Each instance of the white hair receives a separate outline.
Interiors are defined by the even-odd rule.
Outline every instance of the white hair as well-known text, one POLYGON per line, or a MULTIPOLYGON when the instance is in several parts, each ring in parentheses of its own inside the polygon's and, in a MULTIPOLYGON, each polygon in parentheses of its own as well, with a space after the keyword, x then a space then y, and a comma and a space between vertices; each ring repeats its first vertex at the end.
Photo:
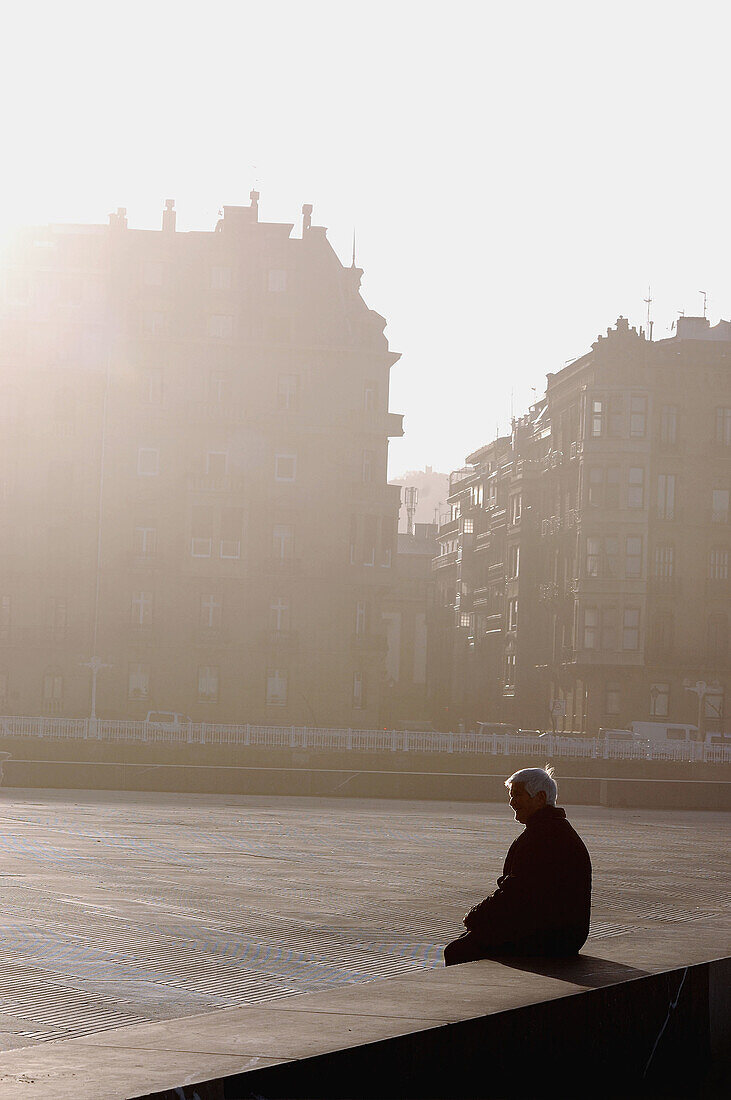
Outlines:
POLYGON ((544 768, 528 768, 520 770, 508 778, 505 782, 505 787, 508 788, 514 783, 522 784, 530 797, 535 797, 540 791, 544 791, 546 795, 546 805, 555 806, 557 797, 557 785, 554 778, 554 769, 549 764, 544 768))

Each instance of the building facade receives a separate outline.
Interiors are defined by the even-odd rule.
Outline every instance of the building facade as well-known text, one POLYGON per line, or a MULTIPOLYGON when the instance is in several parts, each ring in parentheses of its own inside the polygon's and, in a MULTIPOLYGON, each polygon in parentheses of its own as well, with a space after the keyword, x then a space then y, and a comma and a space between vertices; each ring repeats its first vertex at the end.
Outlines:
POLYGON ((400 492, 386 483, 388 437, 402 434, 401 417, 388 412, 389 370, 399 357, 387 348, 384 319, 366 306, 359 293, 361 270, 343 267, 305 205, 301 235, 292 236, 293 225, 259 222, 257 192, 248 207, 225 207, 214 232, 177 232, 173 202, 166 203, 161 231, 133 230, 120 209, 106 226, 54 226, 22 233, 4 262, 0 358, 0 586, 0 710, 4 713, 88 715, 93 693, 98 717, 142 718, 152 709, 177 710, 198 721, 371 726, 378 718, 386 668, 381 602, 391 588, 400 492))
POLYGON ((431 627, 435 657, 431 696, 436 720, 509 721, 525 728, 565 728, 592 733, 638 720, 693 722, 721 732, 728 723, 723 707, 731 684, 729 652, 731 524, 731 323, 721 322, 712 329, 706 318, 680 318, 675 337, 653 343, 622 319, 587 354, 548 378, 546 397, 514 424, 511 436, 498 439, 467 458, 470 466, 452 475, 449 509, 439 529, 440 554, 433 563, 438 585, 431 627))

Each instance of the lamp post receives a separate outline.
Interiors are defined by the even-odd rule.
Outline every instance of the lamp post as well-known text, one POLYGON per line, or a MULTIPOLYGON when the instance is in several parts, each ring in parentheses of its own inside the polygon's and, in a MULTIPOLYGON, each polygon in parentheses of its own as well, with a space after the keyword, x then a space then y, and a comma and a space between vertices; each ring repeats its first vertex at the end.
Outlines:
MULTIPOLYGON (((722 691, 721 685, 715 682, 709 684, 700 680, 693 684, 688 680, 683 680, 683 687, 686 689, 698 695, 698 740, 705 743, 706 729, 706 696, 718 694, 722 691)), ((720 708, 713 708, 718 710, 720 716, 720 708)))
POLYGON ((112 667, 110 664, 102 662, 100 658, 94 655, 89 662, 83 662, 81 667, 88 667, 91 671, 92 676, 91 681, 91 698, 90 721, 94 723, 94 730, 96 727, 97 716, 96 713, 96 699, 97 677, 100 670, 104 668, 108 668, 112 667))

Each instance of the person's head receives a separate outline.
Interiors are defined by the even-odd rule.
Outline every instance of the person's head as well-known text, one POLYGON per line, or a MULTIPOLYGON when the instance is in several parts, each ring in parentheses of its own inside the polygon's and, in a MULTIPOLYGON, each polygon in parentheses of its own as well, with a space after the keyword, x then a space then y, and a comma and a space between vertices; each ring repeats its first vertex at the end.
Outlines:
POLYGON ((515 819, 524 825, 535 812, 547 806, 555 806, 557 795, 557 785, 553 777, 553 769, 548 765, 544 768, 533 768, 523 769, 515 773, 504 782, 509 792, 509 803, 514 812, 515 819))

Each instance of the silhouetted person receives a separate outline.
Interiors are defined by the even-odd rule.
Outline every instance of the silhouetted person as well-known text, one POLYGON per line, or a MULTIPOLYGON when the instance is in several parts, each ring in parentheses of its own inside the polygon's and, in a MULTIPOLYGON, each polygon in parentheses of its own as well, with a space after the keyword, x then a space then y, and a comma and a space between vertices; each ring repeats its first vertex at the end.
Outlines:
POLYGON ((515 817, 526 828, 510 847, 495 892, 468 911, 463 920, 467 932, 444 948, 445 966, 482 958, 503 955, 551 956, 576 954, 585 942, 589 931, 591 891, 591 861, 585 845, 567 820, 564 810, 556 806, 557 788, 551 769, 529 768, 517 772, 505 782, 515 817))

